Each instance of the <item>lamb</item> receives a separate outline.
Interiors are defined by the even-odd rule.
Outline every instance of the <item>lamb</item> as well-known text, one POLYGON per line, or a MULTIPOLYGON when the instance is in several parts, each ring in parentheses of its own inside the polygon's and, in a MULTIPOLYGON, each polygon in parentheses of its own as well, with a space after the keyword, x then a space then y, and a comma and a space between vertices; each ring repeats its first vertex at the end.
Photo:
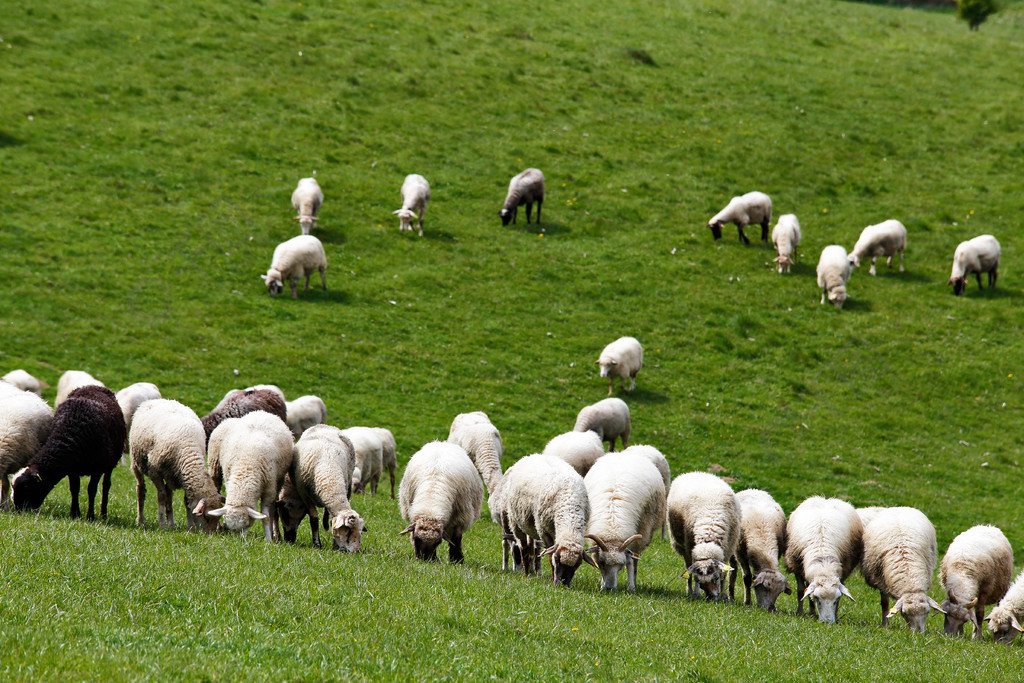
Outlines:
POLYGON ((801 232, 799 223, 795 214, 783 214, 772 231, 772 241, 778 254, 774 260, 777 265, 777 270, 780 275, 784 272, 789 273, 796 252, 796 248, 801 240, 801 232))
POLYGON ((394 437, 390 430, 383 428, 373 428, 375 432, 382 442, 382 467, 388 471, 391 485, 391 499, 395 500, 395 472, 397 467, 396 444, 394 437))
POLYGON ((464 534, 479 517, 483 498, 483 487, 479 474, 463 448, 453 443, 435 441, 425 445, 409 460, 399 486, 399 504, 402 517, 409 524, 401 533, 410 535, 416 558, 427 561, 437 561, 436 549, 442 540, 448 543, 450 563, 458 563, 463 561, 462 539, 464 534))
POLYGON ((352 476, 352 485, 355 492, 365 493, 368 484, 371 492, 375 497, 377 488, 383 467, 383 443, 380 436, 373 428, 365 427, 353 427, 342 430, 342 434, 351 441, 355 449, 355 464, 352 476))
POLYGON ((537 202, 537 223, 540 223, 541 209, 545 193, 543 172, 535 168, 528 168, 511 179, 508 192, 503 208, 499 213, 503 226, 516 223, 517 211, 518 207, 524 204, 526 205, 527 223, 530 223, 533 203, 537 202))
POLYGON ((735 554, 740 538, 741 511, 735 495, 729 484, 713 474, 698 471, 677 476, 670 488, 667 499, 667 514, 669 539, 674 550, 683 557, 687 565, 688 593, 692 598, 698 596, 693 587, 694 578, 706 598, 712 600, 724 599, 724 574, 734 570, 725 562, 735 554))
POLYGON ((1024 626, 1020 625, 1024 618, 1024 570, 1016 578, 996 607, 992 610, 987 618, 989 630, 992 634, 995 641, 1010 645, 1018 633, 1024 632, 1024 626))
POLYGON ((827 297, 829 302, 841 309, 848 297, 845 286, 851 274, 851 265, 845 250, 841 245, 829 245, 822 251, 817 268, 817 284, 822 290, 821 304, 825 303, 827 297))
POLYGON ((960 243, 955 251, 950 278, 947 284, 952 285, 956 296, 962 295, 966 287, 966 276, 975 273, 979 289, 983 289, 981 278, 981 273, 988 273, 988 285, 994 289, 997 278, 997 272, 1002 250, 997 240, 991 235, 985 234, 960 243))
POLYGON ((887 625, 888 617, 900 612, 912 630, 922 633, 926 631, 926 620, 932 608, 943 613, 942 605, 926 594, 931 584, 937 560, 937 550, 934 526, 921 511, 910 507, 892 507, 879 512, 863 530, 863 556, 861 560, 861 571, 868 586, 879 590, 883 626, 887 625), (889 596, 897 600, 889 612, 889 596))
MULTIPOLYGON (((162 398, 158 387, 153 383, 140 382, 128 386, 117 392, 115 396, 122 412, 127 432, 130 436, 133 415, 142 404, 147 401, 162 398)), ((129 445, 126 439, 124 453, 129 452, 129 445)))
POLYGON ((993 526, 979 525, 960 533, 950 544, 941 562, 940 579, 947 593, 947 599, 940 605, 945 614, 944 627, 945 633, 950 635, 962 633, 963 625, 969 621, 973 624, 973 639, 980 639, 982 635, 981 628, 985 605, 999 601, 1008 590, 1013 574, 1013 553, 1011 545, 1001 530, 993 526))
POLYGON ((219 406, 202 418, 207 444, 214 429, 225 419, 241 417, 253 411, 262 410, 277 416, 285 423, 287 419, 287 413, 286 404, 282 396, 272 390, 264 389, 244 390, 235 390, 227 394, 219 406))
POLYGON ((208 450, 210 475, 216 485, 221 472, 225 483, 226 500, 223 507, 207 511, 207 515, 222 517, 227 529, 244 534, 254 519, 262 519, 266 541, 275 540, 273 524, 276 511, 276 499, 293 461, 293 440, 290 430, 278 416, 257 409, 240 417, 227 419, 220 423, 210 436, 208 450))
POLYGON ((622 448, 627 448, 630 431, 630 415, 628 405, 619 398, 607 398, 580 410, 573 430, 579 432, 594 431, 598 435, 602 442, 608 442, 610 451, 614 451, 615 439, 620 437, 622 448))
POLYGON ((604 348, 595 364, 600 366, 600 377, 609 379, 609 388, 608 395, 612 395, 614 380, 617 376, 620 380, 620 389, 624 389, 624 381, 627 377, 631 379, 630 393, 634 390, 636 383, 635 379, 642 367, 643 359, 643 350, 638 340, 632 337, 621 337, 604 348))
POLYGON ((605 456, 596 462, 584 479, 590 509, 586 537, 595 543, 595 547, 590 549, 602 576, 601 590, 614 590, 617 586, 619 573, 625 566, 627 573, 627 587, 629 591, 635 591, 637 567, 641 554, 651 542, 654 532, 665 519, 666 491, 662 475, 651 461, 626 452, 605 456))
POLYGON ((220 519, 207 513, 223 506, 224 500, 206 469, 206 436, 201 421, 192 409, 176 401, 162 398, 147 401, 135 412, 128 438, 132 471, 136 479, 137 503, 137 526, 144 525, 145 477, 152 479, 157 492, 159 527, 174 528, 173 493, 175 489, 183 489, 187 526, 209 532, 216 531, 220 519))
POLYGON ((741 196, 733 197, 725 208, 715 215, 707 224, 711 231, 715 240, 720 239, 722 226, 731 222, 737 226, 740 241, 749 245, 750 241, 744 233, 744 227, 751 224, 760 224, 762 229, 761 236, 762 241, 767 245, 768 229, 772 215, 772 206, 770 197, 764 193, 755 191, 747 193, 741 196))
POLYGON ((506 534, 514 537, 517 544, 516 571, 521 567, 528 576, 536 570, 535 563, 536 541, 541 541, 546 549, 540 554, 550 557, 552 568, 552 581, 567 587, 583 561, 597 567, 596 562, 584 549, 584 540, 590 509, 586 488, 582 477, 564 461, 551 455, 534 454, 522 458, 506 471, 504 479, 502 526, 506 534))
POLYGON ((70 370, 63 373, 58 381, 57 390, 57 394, 54 403, 55 410, 67 397, 71 392, 80 387, 89 385, 104 386, 102 382, 97 379, 87 372, 81 371, 70 370))
POLYGON ((323 200, 323 194, 319 185, 315 178, 310 177, 301 179, 293 193, 291 199, 292 204, 299 215, 294 219, 299 222, 303 235, 308 235, 318 219, 317 215, 323 200))
POLYGON ((113 392, 103 386, 87 385, 73 390, 55 411, 50 436, 13 483, 13 501, 16 508, 38 510, 47 495, 62 478, 68 477, 71 496, 71 518, 81 517, 78 499, 81 476, 89 476, 87 520, 95 520, 94 507, 96 491, 102 477, 103 483, 100 512, 101 517, 106 517, 111 475, 121 456, 125 438, 125 428, 122 414, 113 392))
POLYGON ((355 463, 355 448, 337 427, 317 423, 305 430, 293 449, 293 463, 289 474, 286 478, 277 505, 284 541, 295 543, 297 529, 304 516, 309 515, 313 544, 317 548, 322 547, 318 527, 318 506, 325 508, 324 529, 331 529, 334 540, 333 549, 351 553, 359 551, 365 523, 362 517, 352 509, 349 501, 352 471, 355 463))
POLYGON ((286 403, 286 423, 296 439, 300 438, 306 429, 314 425, 326 423, 326 406, 322 399, 313 395, 306 395, 286 403))
MULTIPOLYGON (((735 494, 741 510, 740 540, 735 555, 735 565, 742 568, 745 591, 744 604, 751 605, 751 588, 753 587, 758 606, 773 613, 780 593, 791 594, 791 589, 783 574, 779 570, 779 560, 786 548, 786 517, 781 507, 767 492, 757 489, 748 489, 735 494)), ((730 577, 730 595, 735 581, 735 572, 730 577)))
POLYGON ((804 501, 790 514, 786 530, 787 544, 785 554, 786 568, 796 576, 798 603, 797 615, 803 614, 803 600, 809 597, 809 610, 812 616, 816 613, 820 622, 836 623, 840 600, 843 595, 854 600, 843 582, 861 561, 863 527, 859 516, 850 504, 840 499, 815 496, 804 501))
POLYGON ((546 445, 541 453, 557 457, 565 461, 579 473, 581 477, 585 477, 595 462, 605 454, 604 447, 600 437, 596 432, 588 430, 567 432, 552 438, 546 445))
POLYGON ((16 369, 4 375, 0 380, 16 387, 22 390, 41 396, 42 383, 23 369, 16 369))
POLYGON ((859 267, 861 258, 870 257, 871 261, 869 272, 872 276, 876 275, 875 263, 878 257, 883 256, 887 257, 887 265, 891 268, 893 256, 898 253, 900 260, 899 271, 904 273, 903 254, 906 247, 906 229, 900 221, 891 219, 876 225, 871 225, 864 228, 852 251, 848 255, 849 261, 855 267, 859 267))
MULTIPOLYGON (((635 445, 624 449, 622 452, 645 458, 652 462, 658 470, 663 479, 666 494, 670 487, 671 483, 671 472, 666 458, 657 448, 647 445, 635 445)), ((666 519, 663 518, 661 522, 661 536, 664 540, 666 536, 666 519)))
POLYGON ((275 296, 283 291, 284 282, 288 281, 292 291, 292 299, 298 299, 297 285, 300 278, 305 278, 305 289, 309 290, 309 280, 312 273, 318 270, 322 281, 323 290, 326 291, 326 280, 325 273, 327 261, 323 245, 316 237, 309 235, 299 235, 278 245, 275 249, 271 265, 263 279, 271 296, 275 296))
POLYGON ((43 399, 33 393, 11 387, 14 391, 13 395, 0 397, 0 486, 0 509, 8 510, 13 507, 11 492, 10 475, 21 469, 43 446, 50 434, 53 420, 53 411, 43 399))
POLYGON ((408 174, 405 179, 401 188, 401 194, 403 202, 402 208, 393 212, 400 217, 400 231, 412 230, 412 220, 418 220, 418 235, 423 236, 423 217, 426 207, 430 200, 430 189, 429 184, 423 176, 418 174, 408 174))

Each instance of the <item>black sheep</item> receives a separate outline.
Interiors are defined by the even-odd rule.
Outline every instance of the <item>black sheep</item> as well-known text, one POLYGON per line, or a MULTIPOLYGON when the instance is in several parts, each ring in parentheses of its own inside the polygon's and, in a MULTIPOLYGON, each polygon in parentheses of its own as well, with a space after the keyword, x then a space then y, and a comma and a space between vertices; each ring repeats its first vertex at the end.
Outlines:
POLYGON ((103 477, 103 485, 100 514, 105 519, 112 472, 120 460, 126 435, 126 430, 122 412, 112 391, 103 386, 89 385, 74 390, 55 410, 51 434, 41 449, 29 462, 26 468, 13 484, 13 498, 16 509, 38 509, 48 494, 64 476, 68 477, 71 496, 71 518, 80 518, 79 500, 80 477, 89 475, 88 494, 88 520, 95 519, 94 502, 99 480, 103 477))

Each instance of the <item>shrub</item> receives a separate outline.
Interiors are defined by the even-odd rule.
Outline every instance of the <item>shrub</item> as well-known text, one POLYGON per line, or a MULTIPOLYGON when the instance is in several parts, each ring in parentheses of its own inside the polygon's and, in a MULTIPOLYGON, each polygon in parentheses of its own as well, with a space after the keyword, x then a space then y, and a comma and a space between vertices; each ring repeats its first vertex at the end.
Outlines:
POLYGON ((998 6, 996 0, 957 0, 957 17, 967 22, 970 30, 977 30, 980 25, 992 14, 998 10, 998 6))

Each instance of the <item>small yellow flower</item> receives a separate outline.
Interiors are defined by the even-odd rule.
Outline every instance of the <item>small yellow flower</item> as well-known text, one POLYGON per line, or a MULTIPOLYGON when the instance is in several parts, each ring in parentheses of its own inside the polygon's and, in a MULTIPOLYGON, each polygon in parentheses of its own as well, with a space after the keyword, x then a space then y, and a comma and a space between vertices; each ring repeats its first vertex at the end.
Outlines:
POLYGON ((827 213, 828 211, 828 209, 827 208, 823 208, 823 213, 827 213))
POLYGON ((573 626, 572 631, 578 631, 578 628, 573 626))

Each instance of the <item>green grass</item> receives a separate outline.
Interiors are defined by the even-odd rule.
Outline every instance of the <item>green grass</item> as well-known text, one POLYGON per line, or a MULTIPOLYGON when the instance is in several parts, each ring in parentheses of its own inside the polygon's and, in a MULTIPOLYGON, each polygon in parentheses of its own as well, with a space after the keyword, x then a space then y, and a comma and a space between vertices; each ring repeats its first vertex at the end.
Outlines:
MULTIPOLYGON (((660 3, 330 2, 122 3, 74 0, 51 7, 7 6, 0 32, 0 282, 0 369, 24 368, 52 385, 65 369, 86 369, 115 389, 144 380, 205 414, 231 388, 272 381, 292 397, 311 392, 326 400, 332 425, 388 425, 396 435, 401 465, 426 441, 443 438, 457 413, 484 409, 504 435, 506 467, 570 427, 579 408, 605 396, 592 361, 607 342, 628 333, 644 343, 646 363, 630 402, 634 442, 658 446, 677 472, 720 465, 737 487, 769 490, 788 512, 810 494, 839 495, 858 505, 915 505, 935 522, 941 548, 973 523, 997 523, 1018 549, 1024 542, 1017 493, 1021 487, 1024 276, 1020 268, 1024 114, 1018 106, 1024 14, 1017 2, 972 33, 949 13, 820 0, 660 3), (329 254, 328 291, 271 300, 260 281, 275 245, 297 232, 288 198, 298 178, 315 173, 326 194, 318 232, 329 254), (862 227, 893 216, 908 226, 907 273, 856 271, 843 312, 820 306, 813 273, 819 250, 832 242, 851 247, 862 227), (703 225, 732 195, 754 189, 770 193, 777 213, 797 213, 804 233, 800 262, 786 278, 769 269, 770 251, 738 244, 731 227, 714 243, 703 225), (956 243, 986 231, 1001 239, 1004 260, 997 289, 954 298, 945 284, 956 243), (510 177, 530 165, 544 169, 549 184, 543 224, 502 228, 497 215, 510 177), (434 192, 422 238, 399 234, 394 216, 403 177, 425 174, 434 192)), ((371 530, 358 557, 314 551, 304 530, 296 547, 134 528, 134 483, 126 470, 117 470, 108 524, 70 523, 66 487, 59 486, 37 517, 0 515, 0 672, 13 679, 174 677, 188 679, 581 677, 781 680, 995 678, 1016 670, 1019 650, 880 628, 877 596, 855 577, 838 627, 795 618, 790 597, 778 615, 682 599, 681 562, 660 539, 643 557, 638 595, 600 595, 596 573, 584 567, 569 592, 501 572, 496 529, 487 516, 468 533, 464 567, 414 563, 394 501, 380 497, 355 501, 371 530)))

